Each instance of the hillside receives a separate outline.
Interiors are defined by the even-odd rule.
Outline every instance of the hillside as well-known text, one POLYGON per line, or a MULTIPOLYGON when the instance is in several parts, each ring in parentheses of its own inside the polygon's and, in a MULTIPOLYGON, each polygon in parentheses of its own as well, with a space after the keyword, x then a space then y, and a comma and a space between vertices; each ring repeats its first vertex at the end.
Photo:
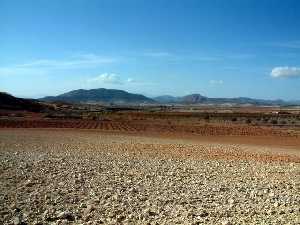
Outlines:
POLYGON ((56 96, 50 96, 42 98, 40 100, 49 102, 58 101, 63 101, 73 103, 103 103, 108 104, 112 103, 117 104, 127 104, 156 103, 153 99, 148 98, 143 95, 129 93, 125 91, 121 90, 109 89, 100 88, 96 89, 87 90, 81 89, 72 91, 56 96))
POLYGON ((181 97, 181 102, 188 104, 193 104, 205 102, 208 98, 199 94, 190 94, 192 95, 188 95, 181 97))
POLYGON ((164 96, 160 96, 153 98, 154 100, 160 103, 175 103, 180 102, 181 98, 180 97, 176 97, 169 95, 162 95, 164 96))
POLYGON ((13 96, 7 93, 1 92, 0 93, 0 109, 17 110, 35 111, 36 112, 41 111, 46 108, 45 107, 45 106, 37 102, 36 100, 19 98, 13 96))

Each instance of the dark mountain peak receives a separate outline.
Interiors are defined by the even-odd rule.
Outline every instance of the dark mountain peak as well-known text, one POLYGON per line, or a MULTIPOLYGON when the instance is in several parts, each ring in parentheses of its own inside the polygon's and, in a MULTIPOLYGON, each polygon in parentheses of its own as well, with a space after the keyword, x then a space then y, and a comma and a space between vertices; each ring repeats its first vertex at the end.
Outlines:
POLYGON ((189 95, 188 95, 180 97, 176 97, 169 95, 165 95, 159 96, 153 99, 161 103, 177 103, 188 104, 192 104, 201 103, 207 99, 207 97, 203 96, 200 94, 191 94, 189 95))
POLYGON ((198 103, 200 103, 206 100, 208 98, 204 96, 203 96, 200 94, 192 94, 184 96, 183 95, 182 100, 183 102, 191 104, 198 103))
POLYGON ((51 96, 40 99, 46 101, 62 101, 74 103, 100 103, 129 104, 152 103, 156 102, 152 99, 148 98, 143 95, 137 94, 133 94, 122 90, 112 89, 99 88, 97 89, 92 89, 88 90, 82 89, 75 90, 56 96, 51 96))

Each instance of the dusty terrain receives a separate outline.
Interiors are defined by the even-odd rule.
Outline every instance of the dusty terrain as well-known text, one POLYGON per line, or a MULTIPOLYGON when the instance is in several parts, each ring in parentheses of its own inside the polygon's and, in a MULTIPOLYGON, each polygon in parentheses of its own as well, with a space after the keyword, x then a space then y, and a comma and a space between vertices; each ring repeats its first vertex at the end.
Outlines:
POLYGON ((290 129, 275 129, 271 127, 259 126, 255 126, 236 124, 205 123, 202 122, 198 123, 192 123, 192 121, 187 122, 174 120, 170 121, 162 120, 163 121, 155 120, 144 121, 121 120, 98 121, 88 120, 55 119, 17 119, 0 119, 0 128, 65 128, 88 129, 92 129, 113 131, 134 132, 138 132, 169 133, 174 134, 178 133, 197 134, 203 136, 230 135, 257 136, 295 136, 300 133, 290 129))
MULTIPOLYGON (((232 137, 224 141, 215 137, 188 138, 176 136, 156 137, 139 133, 125 134, 95 130, 47 129, 19 129, 0 129, 0 158, 1 162, 0 173, 0 224, 228 224, 300 224, 300 158, 299 149, 296 144, 287 146, 268 146, 263 141, 254 144, 243 140, 238 145, 232 137)), ((291 140, 286 137, 280 137, 284 139, 291 140)))

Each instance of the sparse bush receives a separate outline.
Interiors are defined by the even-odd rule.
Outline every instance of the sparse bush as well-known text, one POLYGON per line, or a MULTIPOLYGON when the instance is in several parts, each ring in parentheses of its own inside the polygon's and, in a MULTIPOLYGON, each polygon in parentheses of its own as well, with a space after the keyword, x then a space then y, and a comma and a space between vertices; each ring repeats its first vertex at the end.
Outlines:
POLYGON ((248 118, 246 121, 247 124, 249 124, 253 121, 252 120, 248 118))
POLYGON ((266 117, 262 120, 266 123, 270 122, 269 121, 269 118, 266 117))
POLYGON ((271 123, 274 125, 278 124, 278 121, 275 119, 274 119, 270 121, 272 122, 271 123))
POLYGON ((210 116, 209 115, 205 115, 204 118, 205 120, 209 120, 210 118, 210 116))
POLYGON ((286 125, 287 123, 287 121, 283 120, 285 121, 281 121, 281 124, 286 125))

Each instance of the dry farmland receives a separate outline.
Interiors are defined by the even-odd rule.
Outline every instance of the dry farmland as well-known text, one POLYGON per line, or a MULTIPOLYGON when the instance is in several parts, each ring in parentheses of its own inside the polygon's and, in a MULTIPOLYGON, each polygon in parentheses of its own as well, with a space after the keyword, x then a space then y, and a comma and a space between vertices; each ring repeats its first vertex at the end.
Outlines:
MULTIPOLYGON (((250 115, 222 115, 222 120, 214 114, 206 115, 179 113, 120 112, 100 114, 91 119, 51 118, 41 114, 26 114, 15 116, 3 116, 0 120, 0 207, 0 224, 7 224, 221 224, 300 224, 300 139, 297 124, 287 124, 283 126, 252 123, 256 115, 251 114, 251 124, 245 122, 250 115)), ((297 121, 297 114, 286 114, 277 120, 297 121)), ((275 115, 260 113, 262 118, 275 115)))

